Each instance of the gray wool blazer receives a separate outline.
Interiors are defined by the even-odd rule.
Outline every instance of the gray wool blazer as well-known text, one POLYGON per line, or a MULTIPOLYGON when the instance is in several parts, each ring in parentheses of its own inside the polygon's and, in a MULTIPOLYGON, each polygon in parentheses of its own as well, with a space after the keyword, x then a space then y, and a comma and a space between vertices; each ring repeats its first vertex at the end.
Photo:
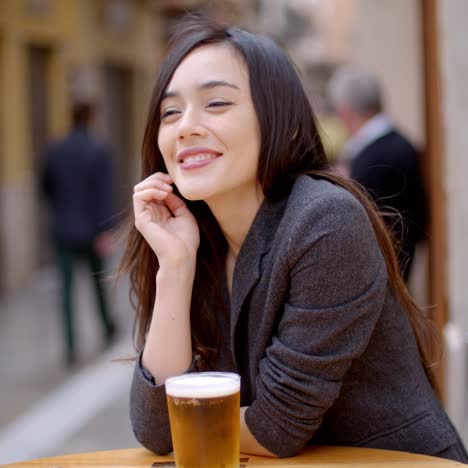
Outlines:
MULTIPOLYGON (((296 181, 289 196, 278 202, 264 201, 239 252, 234 272, 228 328, 230 341, 221 352, 220 363, 220 370, 234 370, 242 376, 241 404, 248 407, 245 416, 248 427, 259 443, 273 453, 282 456, 293 456, 307 444, 362 446, 444 456, 462 461, 467 460, 465 451, 455 430, 435 397, 420 361, 415 339, 405 312, 395 299, 389 286, 385 264, 374 233, 364 209, 348 192, 327 182, 301 175, 296 181)), ((151 384, 140 364, 136 366, 131 390, 130 411, 134 434, 143 446, 160 454, 172 451, 164 385, 151 384)))

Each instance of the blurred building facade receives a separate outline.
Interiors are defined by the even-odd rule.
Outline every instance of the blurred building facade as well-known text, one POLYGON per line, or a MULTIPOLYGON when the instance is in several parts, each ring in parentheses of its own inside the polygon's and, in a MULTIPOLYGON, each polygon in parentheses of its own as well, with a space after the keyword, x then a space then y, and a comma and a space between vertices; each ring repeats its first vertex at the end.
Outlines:
MULTIPOLYGON (((1 218, 1 282, 3 291, 13 291, 24 283, 31 271, 37 269, 47 258, 47 221, 38 188, 38 176, 41 164, 41 155, 47 142, 66 134, 70 121, 69 111, 73 99, 95 99, 99 108, 98 132, 112 144, 117 170, 117 195, 127 192, 136 171, 136 160, 143 121, 152 79, 160 52, 157 41, 158 17, 147 2, 75 0, 5 0, 0 3, 1 96, 1 218)), ((122 195, 118 201, 120 208, 125 206, 122 195)))
POLYGON ((302 74, 308 93, 316 105, 324 93, 324 87, 334 67, 342 63, 350 61, 353 55, 353 41, 357 0, 330 0, 326 1, 306 0, 259 0, 257 8, 259 17, 257 25, 257 29, 273 38, 285 48, 302 74))

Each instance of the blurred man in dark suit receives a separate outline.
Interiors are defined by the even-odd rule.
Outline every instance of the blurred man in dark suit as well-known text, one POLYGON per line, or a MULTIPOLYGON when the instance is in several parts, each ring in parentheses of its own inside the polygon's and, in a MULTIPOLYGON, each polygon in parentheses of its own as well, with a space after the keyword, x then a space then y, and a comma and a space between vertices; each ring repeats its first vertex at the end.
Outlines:
POLYGON ((328 94, 336 113, 351 137, 345 145, 342 159, 348 170, 349 176, 363 186, 378 205, 382 212, 390 212, 384 218, 393 234, 397 244, 399 265, 405 279, 407 281, 417 242, 423 238, 426 220, 426 199, 421 175, 419 154, 413 145, 396 128, 384 111, 382 91, 378 79, 374 75, 356 67, 343 66, 334 73, 328 85, 328 94))
POLYGON ((66 363, 71 366, 76 360, 76 344, 72 298, 73 274, 79 261, 83 260, 87 263, 95 289, 99 316, 102 326, 105 343, 110 344, 116 334, 116 327, 111 317, 102 275, 104 256, 109 252, 112 221, 112 164, 111 155, 108 147, 93 137, 91 130, 94 114, 94 105, 88 101, 74 104, 72 117, 73 128, 63 140, 51 144, 45 152, 42 179, 43 191, 50 207, 51 215, 51 232, 61 279, 61 299, 66 349, 66 363))

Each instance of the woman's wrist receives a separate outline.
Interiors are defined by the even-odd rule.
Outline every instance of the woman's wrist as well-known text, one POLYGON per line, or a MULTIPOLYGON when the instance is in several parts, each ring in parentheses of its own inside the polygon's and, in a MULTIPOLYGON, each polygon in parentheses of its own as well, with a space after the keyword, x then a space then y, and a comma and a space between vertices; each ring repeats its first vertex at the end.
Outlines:
POLYGON ((193 279, 195 273, 196 267, 196 258, 191 259, 189 258, 185 258, 183 259, 172 260, 170 261, 166 260, 159 263, 159 268, 156 277, 157 281, 175 277, 193 279))

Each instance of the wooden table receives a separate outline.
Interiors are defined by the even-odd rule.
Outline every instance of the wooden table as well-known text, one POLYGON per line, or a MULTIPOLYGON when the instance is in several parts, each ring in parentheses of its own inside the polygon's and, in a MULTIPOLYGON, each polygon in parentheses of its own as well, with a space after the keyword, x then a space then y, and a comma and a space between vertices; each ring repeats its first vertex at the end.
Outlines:
MULTIPOLYGON (((276 459, 246 455, 241 455, 241 467, 282 467, 297 468, 301 467, 328 468, 357 468, 361 467, 396 468, 407 468, 439 467, 443 468, 468 466, 457 462, 438 458, 401 452, 351 447, 324 447, 309 448, 296 457, 276 459)), ((175 466, 172 456, 158 456, 144 449, 126 449, 118 450, 68 455, 21 462, 4 466, 19 468, 40 467, 55 468, 88 467, 162 468, 175 466)))

